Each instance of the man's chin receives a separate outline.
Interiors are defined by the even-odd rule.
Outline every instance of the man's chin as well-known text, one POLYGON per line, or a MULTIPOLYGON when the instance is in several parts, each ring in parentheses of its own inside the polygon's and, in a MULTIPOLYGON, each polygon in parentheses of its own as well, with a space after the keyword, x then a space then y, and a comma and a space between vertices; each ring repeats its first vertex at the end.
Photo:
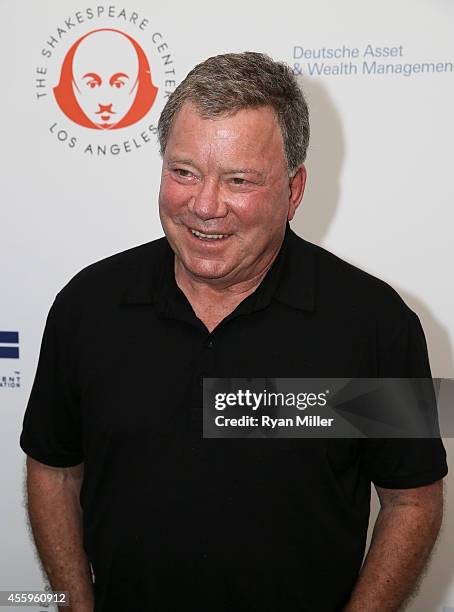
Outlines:
POLYGON ((186 261, 182 263, 185 271, 195 278, 200 280, 213 281, 224 279, 230 273, 230 268, 224 265, 226 264, 222 262, 202 261, 204 262, 196 261, 186 261))

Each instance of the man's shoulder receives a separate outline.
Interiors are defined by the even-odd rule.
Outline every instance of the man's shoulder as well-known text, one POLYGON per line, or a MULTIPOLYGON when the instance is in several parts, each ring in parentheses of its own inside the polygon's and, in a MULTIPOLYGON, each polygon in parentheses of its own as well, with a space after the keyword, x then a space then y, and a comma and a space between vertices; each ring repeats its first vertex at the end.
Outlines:
POLYGON ((162 259, 169 249, 167 240, 165 236, 111 255, 86 266, 73 276, 59 292, 57 297, 59 301, 81 301, 97 299, 105 300, 115 298, 121 298, 121 296, 134 279, 139 277, 146 278, 151 282, 154 274, 159 270, 162 259))
POLYGON ((308 241, 294 234, 294 252, 304 261, 304 253, 311 255, 314 272, 314 278, 316 301, 319 307, 354 310, 363 312, 363 314, 381 319, 386 318, 405 317, 414 314, 396 290, 387 282, 382 279, 347 261, 336 254, 319 245, 308 241))

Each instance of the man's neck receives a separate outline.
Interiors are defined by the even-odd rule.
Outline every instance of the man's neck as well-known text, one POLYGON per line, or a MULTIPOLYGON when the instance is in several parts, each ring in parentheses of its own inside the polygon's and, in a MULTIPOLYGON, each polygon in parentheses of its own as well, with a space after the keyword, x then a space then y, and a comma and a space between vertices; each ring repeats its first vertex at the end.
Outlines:
POLYGON ((262 281, 279 253, 280 246, 270 260, 259 270, 248 278, 237 281, 231 281, 211 283, 205 279, 199 278, 192 275, 186 270, 181 262, 175 256, 174 270, 176 282, 187 298, 197 316, 205 325, 210 332, 247 297, 255 291, 262 281))

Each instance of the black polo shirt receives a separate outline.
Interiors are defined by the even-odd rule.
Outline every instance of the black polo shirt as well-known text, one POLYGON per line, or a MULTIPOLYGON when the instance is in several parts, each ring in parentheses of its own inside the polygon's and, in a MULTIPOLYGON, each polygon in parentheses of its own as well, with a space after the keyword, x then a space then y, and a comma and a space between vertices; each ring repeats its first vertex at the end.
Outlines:
POLYGON ((24 419, 20 445, 28 455, 51 466, 69 466, 84 462, 85 470, 81 493, 85 548, 95 573, 96 612, 208 610, 332 612, 341 610, 355 584, 364 553, 369 514, 371 482, 387 488, 416 487, 434 482, 447 474, 446 455, 440 439, 377 440, 355 439, 202 439, 202 377, 430 377, 426 345, 418 317, 388 285, 297 236, 288 225, 281 251, 259 287, 209 334, 174 281, 174 255, 165 237, 113 256, 83 269, 59 292, 48 314, 37 371, 24 419))

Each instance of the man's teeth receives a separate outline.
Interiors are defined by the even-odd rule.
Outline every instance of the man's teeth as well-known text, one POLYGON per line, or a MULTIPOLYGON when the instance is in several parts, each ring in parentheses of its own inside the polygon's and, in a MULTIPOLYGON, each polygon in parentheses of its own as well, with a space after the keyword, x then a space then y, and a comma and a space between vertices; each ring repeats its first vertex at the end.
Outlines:
POLYGON ((203 239, 220 239, 224 238, 228 236, 227 234, 205 234, 196 230, 191 229, 191 232, 196 236, 203 239))

